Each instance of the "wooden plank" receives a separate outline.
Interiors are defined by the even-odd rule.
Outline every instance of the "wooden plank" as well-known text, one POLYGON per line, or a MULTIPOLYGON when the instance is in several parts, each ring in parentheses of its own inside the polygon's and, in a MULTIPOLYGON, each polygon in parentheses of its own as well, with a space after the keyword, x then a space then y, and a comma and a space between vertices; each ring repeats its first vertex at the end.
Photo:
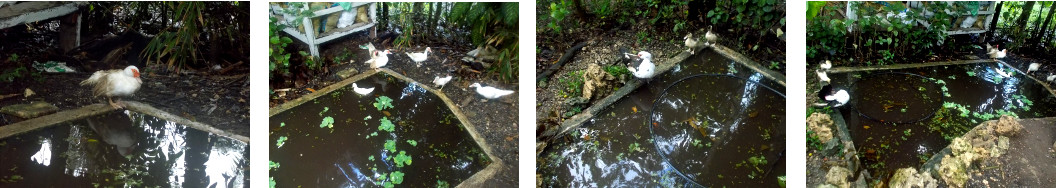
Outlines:
POLYGON ((79 6, 84 4, 84 2, 23 2, 0 8, 0 29, 9 27, 24 23, 45 20, 60 16, 66 15, 79 9, 79 6))

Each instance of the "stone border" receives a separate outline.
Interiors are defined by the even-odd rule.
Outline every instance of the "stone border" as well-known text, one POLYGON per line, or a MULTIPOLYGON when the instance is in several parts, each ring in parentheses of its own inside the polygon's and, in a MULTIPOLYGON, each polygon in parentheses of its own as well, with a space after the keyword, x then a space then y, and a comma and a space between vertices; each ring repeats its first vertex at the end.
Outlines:
MULTIPOLYGON (((537 149, 536 154, 540 154, 550 140, 559 138, 571 130, 580 126, 585 122, 592 118, 603 109, 609 106, 638 88, 643 85, 643 81, 631 81, 626 84, 616 91, 578 114, 571 117, 562 122, 557 129, 549 129, 544 132, 537 135, 537 149)), ((764 67, 727 47, 720 45, 716 45, 711 48, 716 52, 761 74, 765 77, 776 82, 782 86, 785 86, 785 75, 772 71, 764 67)), ((659 63, 656 69, 658 75, 664 73, 678 65, 694 55, 687 52, 683 51, 667 61, 659 63)), ((706 48, 700 48, 695 51, 699 52, 706 48)))
POLYGON ((274 107, 269 110, 269 118, 277 114, 288 110, 341 88, 346 87, 357 81, 373 76, 378 73, 384 73, 405 82, 415 84, 440 98, 462 124, 473 139, 489 158, 493 162, 483 169, 475 173, 470 177, 462 181, 457 187, 485 187, 484 182, 494 176, 504 163, 498 157, 494 156, 490 146, 469 119, 453 101, 442 92, 433 88, 427 84, 422 84, 410 78, 386 68, 381 68, 378 70, 369 70, 331 85, 312 93, 274 107))
MULTIPOLYGON (((109 112, 116 110, 107 105, 101 103, 89 105, 76 109, 63 111, 52 114, 31 119, 0 127, 0 138, 5 138, 27 132, 63 123, 109 112)), ((126 104, 126 109, 153 116, 162 119, 206 132, 237 140, 249 144, 249 139, 248 137, 227 132, 208 125, 192 121, 155 108, 147 104, 133 101, 122 101, 126 104)))

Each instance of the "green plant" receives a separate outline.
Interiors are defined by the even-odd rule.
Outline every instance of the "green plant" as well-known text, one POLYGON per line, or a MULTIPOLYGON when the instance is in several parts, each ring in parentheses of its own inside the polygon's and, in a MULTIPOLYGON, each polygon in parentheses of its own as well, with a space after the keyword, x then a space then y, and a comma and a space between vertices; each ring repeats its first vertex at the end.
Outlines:
POLYGON ((565 0, 561 0, 559 5, 557 2, 552 2, 550 5, 550 21, 546 26, 552 30, 559 35, 562 31, 561 23, 564 19, 570 12, 564 7, 570 7, 569 2, 565 0))
POLYGON ((626 75, 630 75, 630 71, 625 66, 615 65, 607 65, 609 66, 604 66, 603 68, 607 73, 616 77, 620 77, 626 75))
POLYGON ((324 117, 319 127, 322 128, 324 127, 331 128, 332 130, 333 126, 334 120, 332 117, 328 116, 326 117, 324 117))
POLYGON ((270 71, 269 77, 273 77, 276 72, 280 74, 289 74, 289 60, 291 54, 285 51, 286 46, 293 42, 291 38, 285 36, 281 36, 281 31, 287 26, 279 24, 277 18, 271 16, 269 26, 269 73, 270 71))
POLYGON ((412 159, 410 156, 406 155, 406 152, 404 151, 400 151, 399 154, 394 157, 393 156, 393 161, 396 165, 396 167, 402 167, 405 165, 411 165, 412 161, 412 159))
POLYGON ((384 146, 384 148, 390 152, 396 152, 396 145, 395 140, 386 140, 386 141, 383 146, 384 146))
POLYGON ((391 121, 386 118, 388 117, 384 117, 380 120, 380 124, 377 129, 388 132, 393 132, 394 130, 394 125, 391 121))
POLYGON ((392 101, 393 100, 386 96, 378 96, 380 97, 376 98, 376 102, 372 104, 374 105, 373 106, 377 108, 378 111, 381 111, 386 109, 393 108, 393 106, 391 103, 392 101))
POLYGON ((517 70, 518 54, 518 3, 514 2, 479 2, 475 3, 459 2, 453 6, 450 19, 469 30, 469 36, 474 46, 482 47, 494 47, 498 49, 498 58, 496 62, 488 72, 499 73, 503 81, 512 81, 517 70))
POLYGON ((584 82, 582 75, 582 71, 574 71, 567 73, 567 76, 560 78, 558 82, 565 86, 561 92, 565 97, 574 96, 580 96, 582 93, 582 89, 584 82))
POLYGON ((278 147, 276 148, 281 148, 284 144, 284 143, 287 139, 287 137, 285 136, 280 136, 277 140, 276 146, 278 147))

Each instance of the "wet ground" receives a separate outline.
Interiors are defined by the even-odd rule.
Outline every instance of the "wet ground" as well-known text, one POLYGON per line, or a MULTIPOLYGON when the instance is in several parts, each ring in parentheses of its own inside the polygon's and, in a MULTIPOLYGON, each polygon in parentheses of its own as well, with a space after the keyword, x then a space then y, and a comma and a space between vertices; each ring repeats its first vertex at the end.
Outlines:
POLYGON ((1056 105, 1056 99, 1038 83, 1014 72, 1011 77, 1003 77, 997 71, 1011 72, 1007 67, 994 63, 950 66, 940 66, 889 71, 858 72, 843 74, 832 74, 835 89, 848 89, 852 97, 851 105, 840 108, 858 151, 862 164, 872 176, 887 180, 897 168, 915 167, 919 168, 926 160, 949 144, 948 139, 959 136, 979 123, 1004 114, 1014 114, 1022 118, 1045 117, 1056 116, 1056 109, 1048 108, 1056 105))
POLYGON ((248 169, 249 159, 248 144, 232 139, 215 135, 131 111, 114 111, 99 116, 48 127, 0 140, 0 169, 0 180, 5 186, 20 187, 79 187, 83 186, 126 187, 248 187, 248 169))
POLYGON ((569 135, 555 140, 539 157, 540 180, 545 187, 620 187, 694 186, 698 184, 709 187, 777 186, 777 176, 784 176, 784 97, 762 86, 779 86, 735 62, 730 61, 710 50, 702 50, 699 55, 691 58, 667 74, 659 75, 644 86, 618 101, 569 135), (702 73, 715 74, 689 78, 663 93, 668 86, 681 79, 702 73), (650 115, 658 121, 648 126, 650 115), (658 104, 652 102, 660 96, 658 104), (708 88, 704 93, 700 88, 708 88))
MULTIPOLYGON (((412 49, 401 49, 391 54, 387 68, 400 73, 421 83, 431 83, 435 76, 450 75, 454 77, 441 91, 452 99, 478 128, 485 140, 492 144, 494 155, 504 161, 517 161, 517 131, 519 127, 517 117, 513 115, 518 113, 518 102, 515 97, 506 97, 494 100, 482 101, 473 89, 467 89, 470 84, 479 82, 484 85, 497 87, 502 89, 518 91, 517 78, 506 82, 501 81, 496 74, 479 73, 463 66, 461 59, 465 53, 474 49, 470 46, 438 43, 430 45, 432 52, 428 60, 419 67, 404 54, 404 52, 421 52, 425 47, 416 47, 412 49)), ((347 51, 352 55, 347 55, 355 62, 331 65, 319 76, 312 77, 299 86, 291 80, 291 91, 281 98, 271 94, 270 106, 274 106, 310 93, 315 89, 324 88, 343 79, 336 75, 339 70, 355 69, 359 72, 370 69, 364 62, 369 59, 368 52, 357 47, 370 41, 365 34, 353 34, 323 45, 321 52, 325 58, 330 59, 336 56, 342 56, 347 51)), ((504 163, 493 179, 487 179, 489 185, 502 186, 506 185, 511 186, 516 185, 517 171, 517 163, 504 163)), ((391 44, 378 39, 372 42, 380 49, 392 49, 391 44)), ((279 84, 273 80, 271 84, 274 90, 279 84)), ((299 48, 303 45, 291 45, 299 48)))
POLYGON ((355 93, 350 86, 341 89, 278 114, 270 118, 270 160, 280 165, 271 175, 280 186, 332 187, 339 186, 362 187, 395 183, 390 174, 404 174, 400 185, 418 187, 434 187, 442 185, 456 185, 488 165, 490 161, 440 99, 415 84, 407 84, 390 76, 376 75, 357 82, 359 87, 376 89, 366 97, 355 93), (403 165, 398 158, 408 155, 412 162, 403 165), (380 110, 375 106, 383 105, 387 97, 391 107, 380 110), (332 124, 332 127, 320 127, 320 122, 332 124))

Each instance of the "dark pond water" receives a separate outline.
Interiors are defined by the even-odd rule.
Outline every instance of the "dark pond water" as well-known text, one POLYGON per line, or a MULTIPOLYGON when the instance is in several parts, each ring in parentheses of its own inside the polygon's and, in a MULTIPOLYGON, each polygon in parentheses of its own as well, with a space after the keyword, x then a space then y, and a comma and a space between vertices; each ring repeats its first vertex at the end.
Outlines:
POLYGON ((914 167, 919 168, 926 160, 949 144, 948 140, 961 135, 982 121, 996 119, 1002 114, 1016 114, 1019 118, 1047 117, 1056 115, 1056 101, 1040 84, 1015 72, 1011 77, 1003 77, 995 70, 1008 68, 995 63, 965 65, 943 66, 885 71, 859 72, 833 75, 835 88, 851 88, 852 104, 839 109, 847 123, 863 164, 873 177, 888 178, 899 168, 914 167), (949 90, 944 97, 943 87, 949 90), (852 80, 861 80, 851 86, 852 80))
POLYGON ((439 98, 415 84, 406 84, 391 77, 380 74, 357 82, 358 86, 364 88, 375 87, 374 91, 367 96, 361 96, 353 91, 351 85, 293 108, 270 118, 270 160, 280 165, 269 174, 280 187, 372 187, 399 182, 398 186, 420 187, 455 186, 491 163, 486 155, 472 139, 458 120, 439 98), (373 105, 383 96, 391 99, 392 108, 379 110, 373 105), (385 120, 392 123, 392 132, 379 129, 385 120), (320 126, 328 116, 333 120, 332 128, 320 126), (409 156, 410 164, 400 163, 398 159, 408 159, 403 156, 409 156), (394 178, 394 174, 403 174, 402 181, 394 178), (279 140, 285 137, 282 147, 277 146, 279 140), (387 141, 394 150, 386 149, 387 141))
POLYGON ((785 176, 785 159, 783 155, 785 143, 785 97, 761 86, 766 85, 783 92, 783 87, 746 68, 709 50, 704 50, 698 55, 689 59, 678 68, 655 78, 649 83, 616 102, 567 136, 556 141, 540 155, 539 168, 545 187, 677 187, 688 186, 725 187, 778 186, 778 176, 785 176), (687 78, 699 74, 729 74, 740 78, 713 75, 687 78), (687 79, 666 90, 667 94, 660 96, 666 87, 683 78, 687 79), (648 123, 651 113, 656 123, 648 123), (649 125, 653 127, 655 134, 651 134, 649 125), (661 96, 654 108, 654 100, 661 96), (663 151, 661 156, 657 146, 663 151))
POLYGON ((131 111, 116 111, 64 124, 52 126, 0 140, 0 174, 0 187, 88 187, 92 186, 109 187, 248 187, 248 145, 240 141, 216 135, 131 111))

